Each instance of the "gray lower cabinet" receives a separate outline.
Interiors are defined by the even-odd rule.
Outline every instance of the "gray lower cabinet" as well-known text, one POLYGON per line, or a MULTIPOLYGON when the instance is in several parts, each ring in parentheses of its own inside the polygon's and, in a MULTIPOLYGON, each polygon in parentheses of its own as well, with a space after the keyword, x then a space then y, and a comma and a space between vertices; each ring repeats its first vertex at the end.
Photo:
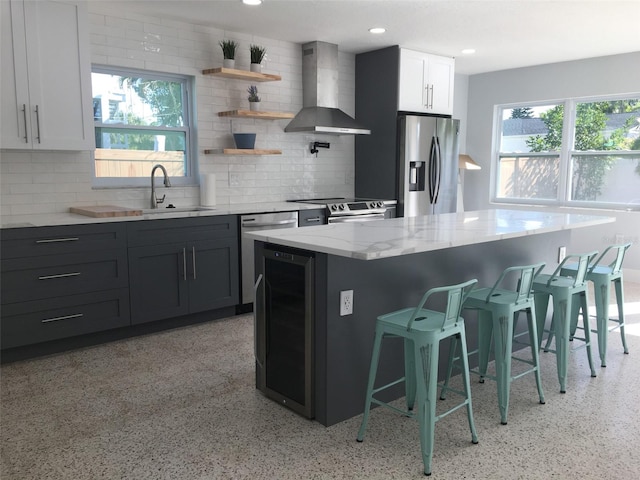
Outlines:
POLYGON ((326 212, 324 208, 319 209, 303 210, 298 211, 298 226, 302 227, 320 225, 327 223, 326 212))
POLYGON ((8 229, 2 230, 1 253, 1 292, 2 311, 0 340, 3 349, 27 345, 130 325, 127 258, 126 249, 126 229, 124 225, 110 224, 8 229))
POLYGON ((132 223, 128 225, 131 314, 132 324, 140 324, 239 304, 238 226, 236 216, 207 217, 157 220, 132 223))

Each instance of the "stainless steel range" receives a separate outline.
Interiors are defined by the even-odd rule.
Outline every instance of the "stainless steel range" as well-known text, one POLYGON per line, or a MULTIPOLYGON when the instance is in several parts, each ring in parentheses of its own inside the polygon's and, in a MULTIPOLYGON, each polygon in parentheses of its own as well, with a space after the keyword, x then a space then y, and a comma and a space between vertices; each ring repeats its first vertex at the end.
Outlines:
POLYGON ((395 212, 396 200, 390 200, 364 199, 356 198, 352 199, 340 198, 320 198, 322 199, 291 200, 291 202, 323 205, 327 211, 327 223, 361 222, 378 220, 395 217, 395 212))

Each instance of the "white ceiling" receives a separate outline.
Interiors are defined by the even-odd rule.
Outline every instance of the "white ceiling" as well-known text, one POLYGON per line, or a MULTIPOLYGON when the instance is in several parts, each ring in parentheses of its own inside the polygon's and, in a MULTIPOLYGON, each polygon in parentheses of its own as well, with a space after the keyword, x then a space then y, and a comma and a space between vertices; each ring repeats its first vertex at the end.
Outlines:
POLYGON ((640 51, 640 0, 410 0, 266 0, 258 7, 245 6, 238 0, 89 0, 114 4, 113 8, 200 24, 234 32, 248 33, 261 37, 299 43, 318 40, 338 44, 340 52, 359 53, 397 44, 409 48, 456 58, 456 73, 470 74, 630 52, 640 51), (387 33, 373 36, 367 30, 374 26, 385 26, 387 33), (461 49, 476 48, 475 55, 462 55, 461 49))

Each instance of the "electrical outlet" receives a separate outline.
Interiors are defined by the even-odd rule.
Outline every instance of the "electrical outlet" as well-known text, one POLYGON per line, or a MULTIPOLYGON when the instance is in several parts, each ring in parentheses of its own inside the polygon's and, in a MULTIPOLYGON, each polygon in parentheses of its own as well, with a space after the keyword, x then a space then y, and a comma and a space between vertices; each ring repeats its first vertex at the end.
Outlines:
POLYGON ((340 316, 352 315, 353 311, 353 290, 340 291, 340 316))
POLYGON ((566 256, 566 246, 560 246, 558 252, 558 263, 562 262, 566 256))
POLYGON ((229 176, 229 186, 231 187, 235 187, 240 185, 240 178, 238 173, 230 173, 229 176))

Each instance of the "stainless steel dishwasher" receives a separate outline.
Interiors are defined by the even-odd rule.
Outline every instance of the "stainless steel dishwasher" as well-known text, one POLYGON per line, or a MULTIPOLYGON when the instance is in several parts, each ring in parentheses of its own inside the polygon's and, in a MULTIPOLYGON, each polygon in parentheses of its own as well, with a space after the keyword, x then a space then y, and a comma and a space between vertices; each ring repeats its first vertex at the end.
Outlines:
POLYGON ((241 268, 242 280, 241 285, 242 289, 241 296, 243 304, 253 303, 254 297, 254 286, 255 278, 254 255, 254 240, 245 237, 245 232, 274 229, 293 228, 298 228, 298 211, 291 212, 266 213, 260 214, 246 215, 240 216, 241 238, 241 268))

